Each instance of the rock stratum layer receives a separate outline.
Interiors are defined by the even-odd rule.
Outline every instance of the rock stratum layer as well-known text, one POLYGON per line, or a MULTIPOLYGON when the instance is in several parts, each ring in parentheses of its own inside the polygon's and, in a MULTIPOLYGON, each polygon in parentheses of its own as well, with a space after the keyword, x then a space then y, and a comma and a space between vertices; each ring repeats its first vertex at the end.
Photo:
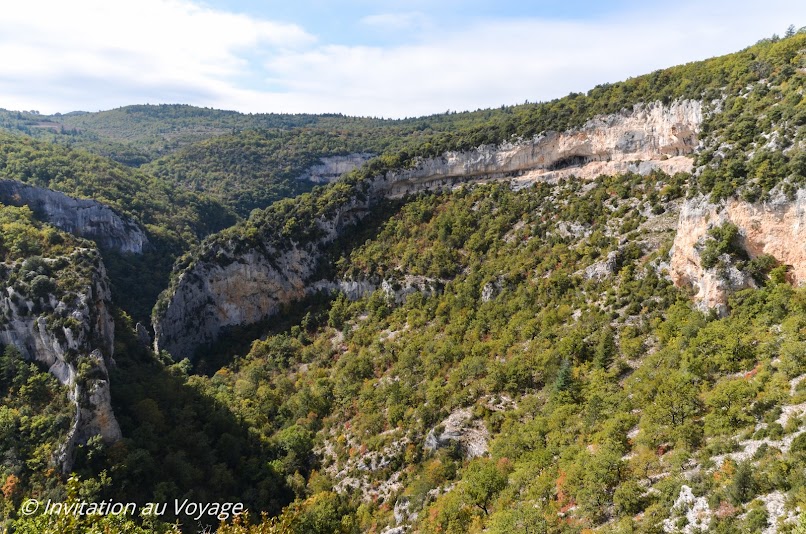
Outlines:
POLYGON ((119 214, 108 206, 93 200, 77 199, 60 192, 33 186, 12 180, 0 180, 0 203, 18 206, 27 205, 36 213, 38 217, 69 233, 95 241, 101 247, 127 253, 140 254, 148 243, 147 236, 137 223, 119 214))
POLYGON ((420 160, 412 168, 376 176, 367 185, 366 194, 356 194, 350 202, 317 222, 319 238, 303 244, 291 242, 282 250, 258 248, 236 252, 240 248, 232 241, 219 241, 206 250, 174 280, 165 305, 157 307, 154 319, 155 349, 168 351, 175 359, 192 358, 199 347, 214 342, 226 328, 257 323, 274 315, 282 304, 301 298, 315 281, 310 278, 317 269, 321 248, 338 237, 363 217, 378 199, 399 197, 422 191, 449 188, 461 183, 500 180, 510 181, 514 187, 522 187, 534 182, 554 180, 571 175, 584 179, 629 171, 645 173, 657 168, 671 173, 691 170, 692 161, 687 155, 694 151, 703 111, 700 102, 687 100, 666 106, 656 103, 635 106, 631 111, 593 118, 580 128, 565 132, 549 132, 532 140, 495 146, 485 146, 462 152, 447 152, 440 157, 420 160))
POLYGON ((529 141, 498 146, 486 145, 470 151, 445 153, 441 157, 422 160, 412 169, 389 173, 376 181, 376 187, 390 197, 447 187, 471 180, 481 181, 511 179, 518 185, 524 186, 539 181, 549 181, 571 176, 583 179, 591 179, 603 174, 610 175, 631 171, 645 174, 657 168, 669 173, 691 171, 692 161, 687 156, 694 151, 703 114, 701 102, 685 100, 666 106, 656 103, 635 106, 632 111, 597 117, 588 121, 580 128, 564 132, 548 132, 529 141))
MULTIPOLYGON (((40 362, 63 384, 67 386, 76 411, 67 439, 54 459, 64 473, 71 470, 76 445, 86 443, 89 438, 100 435, 107 444, 119 440, 121 432, 112 410, 107 367, 112 361, 114 346, 114 322, 109 311, 111 296, 105 269, 97 251, 89 249, 77 249, 67 260, 71 267, 80 264, 88 271, 80 276, 84 283, 79 290, 58 298, 52 293, 41 296, 22 295, 10 285, 4 286, 0 301, 0 343, 17 347, 25 359, 40 362), (81 357, 90 362, 89 371, 79 374, 76 364, 81 357)), ((58 258, 42 260, 50 263, 58 262, 58 258)), ((5 270, 15 266, 3 264, 5 270)))
POLYGON ((788 266, 788 275, 793 283, 800 285, 806 283, 806 190, 800 189, 793 200, 775 191, 768 202, 751 203, 732 198, 717 204, 710 203, 704 196, 687 200, 682 207, 670 265, 670 274, 674 283, 681 287, 689 287, 694 291, 696 300, 702 309, 716 309, 721 313, 726 312, 729 293, 752 285, 751 279, 732 268, 720 273, 717 269, 704 269, 700 254, 709 230, 726 223, 737 225, 739 232, 739 244, 751 258, 770 254, 780 263, 788 266))

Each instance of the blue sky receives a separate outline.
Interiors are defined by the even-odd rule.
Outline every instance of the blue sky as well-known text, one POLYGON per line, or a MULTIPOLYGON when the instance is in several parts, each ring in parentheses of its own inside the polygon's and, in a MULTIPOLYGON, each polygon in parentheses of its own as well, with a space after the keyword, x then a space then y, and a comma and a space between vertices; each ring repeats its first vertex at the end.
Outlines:
POLYGON ((400 0, 320 0, 161 0, 30 0, 5 6, 0 21, 0 108, 38 110, 44 113, 107 109, 135 103, 183 103, 250 112, 340 112, 353 115, 401 117, 545 100, 677 64, 738 50, 774 33, 782 34, 788 25, 806 26, 806 3, 791 1, 679 0, 673 4, 630 1, 400 0))
POLYGON ((340 2, 317 0, 302 0, 291 2, 271 0, 208 0, 205 4, 218 9, 246 13, 255 16, 298 24, 330 43, 348 45, 357 43, 379 45, 405 42, 413 37, 410 33, 382 31, 372 25, 360 22, 367 18, 388 15, 420 15, 422 20, 426 18, 435 26, 448 29, 483 21, 531 18, 591 20, 605 16, 615 16, 628 10, 642 5, 642 2, 625 0, 609 1, 540 1, 506 0, 497 1, 483 0, 400 1, 388 0, 340 2))

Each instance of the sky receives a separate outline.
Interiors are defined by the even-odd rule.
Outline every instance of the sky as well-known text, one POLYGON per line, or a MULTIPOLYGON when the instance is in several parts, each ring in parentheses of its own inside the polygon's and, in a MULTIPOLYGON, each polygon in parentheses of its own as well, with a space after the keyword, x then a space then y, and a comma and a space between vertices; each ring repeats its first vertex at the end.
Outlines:
POLYGON ((397 118, 544 101, 669 66, 737 51, 774 34, 782 35, 790 24, 806 27, 806 2, 795 0, 678 0, 674 3, 625 0, 343 0, 28 0, 7 2, 0 16, 0 108, 46 113, 105 110, 132 104, 180 103, 246 112, 328 113, 397 118))

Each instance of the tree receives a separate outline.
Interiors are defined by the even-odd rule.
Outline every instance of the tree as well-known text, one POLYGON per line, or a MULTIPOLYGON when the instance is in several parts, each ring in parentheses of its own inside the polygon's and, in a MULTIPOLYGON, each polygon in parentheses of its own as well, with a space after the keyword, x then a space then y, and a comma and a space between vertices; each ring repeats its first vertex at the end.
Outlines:
POLYGON ((641 423, 642 429, 640 436, 643 441, 650 445, 657 445, 665 441, 682 441, 689 444, 694 437, 686 429, 700 409, 700 405, 695 377, 689 373, 676 370, 661 370, 656 377, 656 385, 651 395, 651 403, 645 407, 641 423))
POLYGON ((598 341, 594 351, 594 357, 593 361, 594 367, 605 370, 608 369, 617 353, 613 329, 608 325, 600 331, 598 341))
POLYGON ((555 381, 555 390, 559 392, 565 392, 570 391, 573 385, 573 379, 571 361, 565 358, 561 364, 558 374, 555 381))
POLYGON ((753 477, 753 465, 750 461, 740 463, 737 467, 730 485, 728 488, 728 493, 734 505, 739 505, 750 500, 755 493, 755 481, 753 477))
POLYGON ((718 381, 705 399, 710 411, 705 417, 705 428, 710 435, 729 434, 754 422, 754 417, 747 412, 756 394, 757 387, 745 379, 725 379, 718 381))
POLYGON ((507 476, 505 472, 491 460, 487 459, 479 459, 468 466, 464 479, 464 493, 468 503, 481 509, 485 515, 489 515, 488 507, 493 498, 502 490, 507 486, 507 476))
POLYGON ((12 345, 7 345, 0 357, 0 384, 7 388, 11 385, 21 363, 21 355, 18 349, 12 345))

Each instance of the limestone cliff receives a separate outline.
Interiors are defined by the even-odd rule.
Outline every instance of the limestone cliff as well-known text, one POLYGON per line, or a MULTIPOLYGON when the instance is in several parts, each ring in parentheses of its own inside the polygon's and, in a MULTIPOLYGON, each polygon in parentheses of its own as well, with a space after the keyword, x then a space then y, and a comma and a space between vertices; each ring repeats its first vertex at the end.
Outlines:
POLYGON ((6 278, 0 297, 0 343, 17 347, 24 358, 42 363, 59 381, 70 389, 70 397, 76 407, 76 413, 68 438, 54 460, 65 473, 71 469, 75 446, 98 434, 107 442, 113 442, 121 438, 120 429, 112 411, 107 366, 111 362, 114 348, 114 323, 108 308, 111 297, 106 273, 98 252, 94 249, 78 248, 69 257, 47 258, 42 261, 53 270, 53 275, 76 280, 75 290, 58 294, 53 287, 45 294, 25 289, 23 281, 31 277, 28 261, 1 265, 6 278), (16 282, 10 282, 10 276, 15 276, 16 282))
POLYGON ((667 107, 657 103, 636 106, 633 110, 591 119, 578 129, 562 132, 548 132, 531 140, 494 146, 483 146, 466 152, 447 152, 440 157, 420 160, 415 168, 387 174, 378 180, 375 187, 393 197, 428 189, 438 189, 471 180, 492 180, 511 179, 518 187, 541 181, 554 180, 572 175, 582 179, 591 179, 603 174, 610 175, 631 171, 645 174, 654 169, 661 169, 672 174, 679 171, 691 172, 692 160, 686 156, 694 151, 703 114, 701 102, 686 99, 667 107))
POLYGON ((752 280, 732 268, 725 272, 703 268, 700 252, 708 231, 729 221, 738 227, 740 244, 751 259, 763 254, 772 255, 779 263, 789 266, 788 274, 794 284, 806 283, 806 190, 800 189, 792 201, 779 192, 773 192, 771 199, 765 202, 750 203, 734 198, 715 204, 700 196, 687 200, 682 207, 670 264, 670 274, 675 285, 693 288, 697 302, 704 309, 716 309, 723 314, 726 310, 729 293, 752 285, 752 280))
POLYGON ((316 221, 318 238, 304 243, 289 242, 282 250, 261 245, 242 251, 242 246, 232 240, 219 240, 203 249, 177 277, 154 314, 155 349, 168 351, 176 359, 194 356, 197 348, 216 340, 224 328, 252 324, 272 316, 282 304, 300 298, 315 281, 311 277, 318 267, 320 248, 335 239, 364 216, 375 201, 425 190, 437 190, 470 181, 508 180, 515 188, 539 181, 574 175, 582 179, 628 171, 647 172, 657 167, 668 172, 691 171, 692 160, 685 156, 695 149, 703 109, 698 101, 679 101, 669 106, 653 103, 612 115, 596 117, 577 129, 561 133, 550 132, 531 140, 444 154, 440 157, 420 160, 411 168, 380 175, 363 184, 347 203, 316 221))
POLYGON ((308 181, 319 184, 329 183, 336 180, 342 175, 351 171, 359 167, 374 156, 372 153, 353 153, 348 155, 332 156, 320 158, 320 163, 309 168, 296 179, 301 180, 308 181))
POLYGON ((148 242, 147 236, 137 223, 119 214, 109 207, 97 201, 73 198, 63 193, 44 188, 32 186, 12 180, 0 180, 0 203, 17 206, 28 205, 39 218, 52 224, 58 228, 78 236, 93 240, 101 247, 128 253, 141 253, 148 242))
POLYGON ((366 200, 353 199, 352 203, 341 206, 333 218, 319 221, 320 238, 304 244, 294 243, 286 250, 256 248, 243 252, 236 252, 237 244, 213 245, 206 249, 192 267, 181 274, 175 284, 167 308, 156 311, 154 347, 156 351, 167 350, 175 359, 192 358, 197 348, 215 341, 223 329, 231 326, 252 324, 275 314, 282 304, 301 298, 305 295, 310 277, 318 266, 319 247, 336 239, 346 227, 351 226, 363 217, 368 205, 366 200))

